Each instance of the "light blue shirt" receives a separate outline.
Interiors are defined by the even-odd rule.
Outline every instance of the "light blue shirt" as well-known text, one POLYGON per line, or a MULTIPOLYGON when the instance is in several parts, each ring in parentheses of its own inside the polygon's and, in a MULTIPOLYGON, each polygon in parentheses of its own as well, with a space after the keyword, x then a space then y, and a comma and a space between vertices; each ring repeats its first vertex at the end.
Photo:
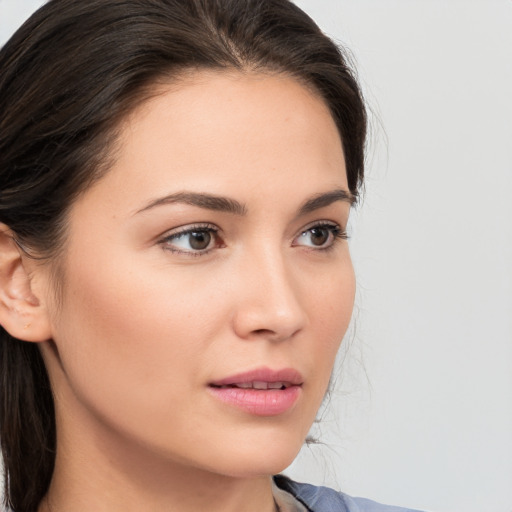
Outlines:
POLYGON ((412 509, 383 505, 367 499, 361 498, 353 498, 345 494, 326 487, 321 487, 295 482, 281 475, 274 476, 274 481, 277 487, 290 494, 311 512, 420 512, 412 509))

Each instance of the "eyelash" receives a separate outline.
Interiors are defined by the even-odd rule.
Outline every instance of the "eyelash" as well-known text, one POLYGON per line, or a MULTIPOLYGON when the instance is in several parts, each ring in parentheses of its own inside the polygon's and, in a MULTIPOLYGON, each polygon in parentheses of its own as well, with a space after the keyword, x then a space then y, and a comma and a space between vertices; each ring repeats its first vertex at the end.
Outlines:
MULTIPOLYGON (((198 257, 208 254, 212 249, 225 247, 221 241, 219 244, 219 229, 215 226, 211 224, 197 224, 188 226, 171 233, 162 238, 158 243, 166 250, 176 254, 182 254, 187 256, 198 257), (213 235, 215 246, 202 250, 182 250, 172 246, 171 242, 193 233, 208 233, 213 235)), ((333 249, 339 241, 348 239, 349 238, 345 230, 341 228, 338 224, 322 221, 320 221, 305 227, 294 240, 314 229, 327 229, 332 237, 330 244, 324 247, 304 246, 311 250, 327 252, 333 249)), ((293 246, 300 246, 303 244, 293 244, 293 246)))
POLYGON ((307 226, 300 232, 299 237, 314 229, 323 229, 328 230, 332 238, 329 245, 323 247, 321 246, 318 247, 310 246, 307 248, 311 250, 327 252, 334 249, 338 243, 342 240, 348 240, 348 234, 341 226, 337 224, 324 221, 319 221, 307 226))
POLYGON ((175 232, 170 233, 160 240, 160 243, 164 249, 177 254, 183 254, 188 256, 197 257, 208 254, 213 249, 223 247, 223 244, 219 244, 219 229, 215 226, 211 224, 197 224, 184 227, 175 232), (208 233, 212 234, 215 241, 215 246, 204 250, 181 250, 169 244, 169 243, 192 233, 208 233))

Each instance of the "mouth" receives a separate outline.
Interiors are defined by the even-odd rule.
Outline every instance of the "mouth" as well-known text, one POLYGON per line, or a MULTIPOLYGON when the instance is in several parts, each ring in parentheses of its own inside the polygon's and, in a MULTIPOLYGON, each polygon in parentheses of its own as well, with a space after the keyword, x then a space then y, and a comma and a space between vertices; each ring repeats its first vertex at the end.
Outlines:
POLYGON ((300 372, 292 368, 284 368, 275 370, 265 367, 261 367, 250 371, 236 374, 211 382, 209 386, 217 388, 234 388, 262 390, 275 389, 286 389, 293 386, 301 386, 304 380, 300 372))
POLYGON ((282 414, 292 409, 297 402, 302 392, 303 379, 299 372, 293 369, 271 370, 267 368, 260 368, 253 371, 231 376, 208 384, 208 388, 211 394, 225 404, 256 416, 274 416, 282 414))
POLYGON ((211 387, 219 389, 237 388, 240 389, 267 390, 284 390, 294 385, 289 382, 277 382, 255 381, 250 382, 242 382, 225 385, 210 384, 211 387))

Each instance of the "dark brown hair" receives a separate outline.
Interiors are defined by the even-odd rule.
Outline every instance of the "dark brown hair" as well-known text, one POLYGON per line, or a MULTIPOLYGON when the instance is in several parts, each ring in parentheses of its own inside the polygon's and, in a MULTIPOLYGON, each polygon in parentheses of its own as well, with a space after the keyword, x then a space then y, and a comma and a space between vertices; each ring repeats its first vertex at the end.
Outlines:
MULTIPOLYGON (((122 119, 147 97, 152 84, 160 80, 172 80, 187 69, 226 69, 271 71, 291 75, 315 90, 328 106, 338 127, 345 155, 349 188, 356 198, 363 178, 366 114, 360 91, 343 53, 304 12, 287 0, 51 0, 32 16, 0 50, 0 221, 9 226, 21 248, 36 257, 54 261, 65 238, 66 214, 77 195, 107 171, 117 128, 122 119)), ((35 512, 50 483, 55 460, 56 438, 53 398, 48 378, 37 344, 16 340, 0 327, 0 435, 5 471, 5 502, 16 512, 35 512)))

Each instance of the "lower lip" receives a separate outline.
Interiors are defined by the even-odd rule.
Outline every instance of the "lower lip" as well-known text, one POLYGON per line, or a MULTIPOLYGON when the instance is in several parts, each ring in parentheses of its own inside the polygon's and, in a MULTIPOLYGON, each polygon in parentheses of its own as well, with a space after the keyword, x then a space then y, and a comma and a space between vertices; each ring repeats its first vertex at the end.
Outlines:
POLYGON ((272 390, 274 389, 260 390, 243 388, 222 388, 208 387, 209 391, 217 398, 224 403, 231 405, 251 414, 259 416, 274 416, 282 414, 291 409, 297 401, 301 392, 301 386, 291 386, 282 390, 272 390))

